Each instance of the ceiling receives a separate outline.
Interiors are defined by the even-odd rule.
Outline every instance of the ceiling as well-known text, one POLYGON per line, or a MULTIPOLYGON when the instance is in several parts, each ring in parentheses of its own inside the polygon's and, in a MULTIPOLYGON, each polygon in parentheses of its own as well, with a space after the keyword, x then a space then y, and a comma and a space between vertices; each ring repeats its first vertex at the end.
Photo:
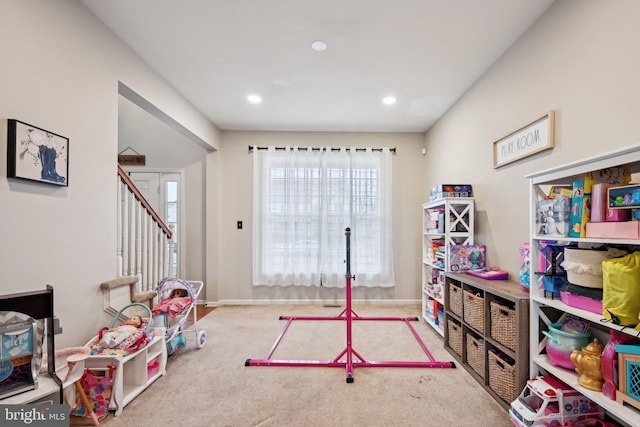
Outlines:
POLYGON ((313 2, 297 0, 81 0, 89 9, 168 82, 221 130, 383 132, 425 132, 552 4, 553 0, 324 0, 313 2), (310 46, 316 39, 327 43, 326 51, 316 52, 310 46), (260 104, 250 104, 246 99, 249 94, 258 94, 263 98, 260 104), (396 104, 383 105, 382 98, 396 96, 396 104))

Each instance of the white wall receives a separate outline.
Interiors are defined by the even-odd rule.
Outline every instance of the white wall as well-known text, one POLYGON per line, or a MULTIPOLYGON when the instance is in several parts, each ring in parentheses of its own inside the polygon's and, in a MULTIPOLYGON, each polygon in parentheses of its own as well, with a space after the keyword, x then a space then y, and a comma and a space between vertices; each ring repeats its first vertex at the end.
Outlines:
POLYGON ((108 319, 102 313, 101 282, 116 278, 116 189, 118 82, 122 82, 176 120, 212 147, 217 147, 217 129, 116 38, 77 0, 0 0, 2 23, 0 27, 0 50, 3 56, 0 77, 0 151, 6 154, 6 119, 13 118, 41 127, 69 138, 69 187, 61 187, 6 179, 6 162, 0 162, 0 234, 4 242, 0 247, 0 264, 2 275, 0 294, 42 289, 49 283, 54 287, 56 313, 64 330, 56 339, 58 348, 84 344, 108 319))
POLYGON ((444 182, 473 183, 478 211, 479 242, 487 245, 488 263, 508 270, 516 280, 519 266, 518 245, 528 240, 529 200, 527 174, 595 155, 618 148, 640 143, 640 78, 640 55, 636 54, 640 31, 636 18, 640 15, 640 2, 629 0, 610 2, 595 0, 562 0, 555 3, 547 12, 465 95, 427 134, 426 141, 429 153, 424 163, 427 187, 444 182), (498 169, 492 168, 492 143, 550 110, 556 111, 555 148, 498 169))
POLYGON ((207 271, 217 279, 207 280, 207 295, 210 302, 233 303, 300 301, 313 301, 330 302, 344 298, 344 288, 336 289, 293 287, 253 287, 251 274, 252 262, 252 156, 248 151, 248 145, 261 146, 396 147, 397 151, 393 158, 394 263, 396 286, 390 289, 377 288, 373 289, 354 288, 353 300, 372 300, 418 301, 420 296, 421 270, 421 204, 425 199, 421 149, 423 145, 423 134, 312 133, 254 132, 226 132, 222 133, 222 142, 216 167, 219 172, 218 187, 210 190, 218 192, 218 216, 216 241, 218 245, 208 256, 211 262, 215 256, 216 264, 207 271), (236 223, 240 219, 245 224, 242 230, 236 230, 236 223))

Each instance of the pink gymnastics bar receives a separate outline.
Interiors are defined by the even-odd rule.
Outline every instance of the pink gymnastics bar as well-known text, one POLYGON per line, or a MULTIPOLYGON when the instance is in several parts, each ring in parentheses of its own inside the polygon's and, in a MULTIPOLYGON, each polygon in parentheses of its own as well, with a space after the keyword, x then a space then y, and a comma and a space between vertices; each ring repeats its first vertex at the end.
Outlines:
POLYGON ((350 228, 345 228, 346 240, 346 262, 347 266, 346 279, 346 301, 347 307, 338 316, 280 316, 280 320, 288 320, 264 359, 247 359, 244 366, 276 366, 331 367, 344 367, 346 371, 346 382, 351 384, 354 380, 353 372, 355 367, 423 368, 455 368, 454 362, 442 362, 436 361, 410 322, 419 320, 415 317, 365 317, 357 315, 352 309, 351 286, 351 281, 353 277, 350 272, 350 228), (363 358, 352 346, 352 324, 353 320, 384 321, 402 321, 407 325, 427 357, 429 361, 369 361, 363 358), (341 321, 346 321, 346 346, 333 360, 284 360, 270 359, 284 337, 289 327, 294 320, 341 321))

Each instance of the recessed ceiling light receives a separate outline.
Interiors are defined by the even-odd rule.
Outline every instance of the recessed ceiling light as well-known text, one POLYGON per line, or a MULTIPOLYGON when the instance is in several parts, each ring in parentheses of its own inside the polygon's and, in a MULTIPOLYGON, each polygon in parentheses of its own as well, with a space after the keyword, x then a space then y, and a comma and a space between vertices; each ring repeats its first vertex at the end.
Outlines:
POLYGON ((396 103, 396 98, 393 96, 388 96, 384 98, 383 98, 382 102, 386 105, 392 105, 396 103))
POLYGON ((262 102, 262 98, 258 95, 254 94, 252 94, 248 96, 247 99, 250 103, 257 104, 262 102))
POLYGON ((324 41, 320 40, 315 40, 317 41, 312 42, 311 46, 313 50, 319 52, 323 51, 327 49, 327 45, 324 41))

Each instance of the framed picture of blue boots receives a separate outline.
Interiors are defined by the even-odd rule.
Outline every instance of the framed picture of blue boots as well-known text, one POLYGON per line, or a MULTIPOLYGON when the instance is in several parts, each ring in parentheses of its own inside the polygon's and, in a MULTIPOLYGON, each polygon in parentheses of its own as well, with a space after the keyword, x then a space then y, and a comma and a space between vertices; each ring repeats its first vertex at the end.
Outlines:
POLYGON ((61 186, 68 186, 69 150, 69 139, 38 127, 13 119, 8 119, 7 155, 7 177, 41 182, 61 186))

